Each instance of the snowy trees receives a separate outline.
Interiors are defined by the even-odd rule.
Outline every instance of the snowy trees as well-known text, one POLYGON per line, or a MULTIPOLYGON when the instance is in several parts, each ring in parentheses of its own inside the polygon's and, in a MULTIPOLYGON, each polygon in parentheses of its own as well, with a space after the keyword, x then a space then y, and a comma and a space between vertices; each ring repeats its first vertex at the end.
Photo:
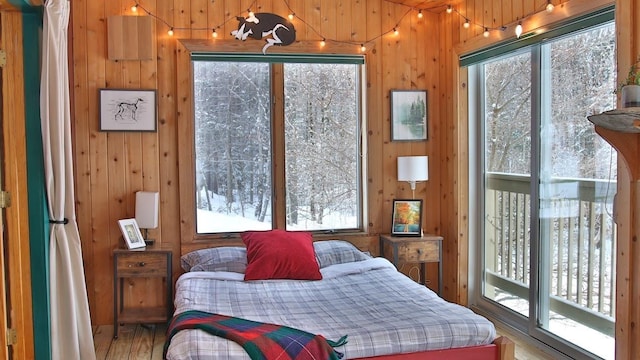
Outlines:
POLYGON ((243 231, 271 226, 271 211, 273 204, 273 186, 285 187, 286 196, 285 201, 287 228, 312 230, 321 229, 356 228, 359 223, 359 144, 359 65, 339 64, 288 63, 277 65, 267 63, 194 61, 196 177, 198 208, 222 215, 228 215, 230 219, 205 227, 198 219, 198 232, 243 231), (276 167, 272 160, 274 137, 284 138, 285 152, 284 170, 276 167), (275 106, 275 98, 284 99, 284 106, 275 106), (273 179, 283 179, 281 184, 275 184, 273 179), (283 89, 279 95, 273 92, 283 89))

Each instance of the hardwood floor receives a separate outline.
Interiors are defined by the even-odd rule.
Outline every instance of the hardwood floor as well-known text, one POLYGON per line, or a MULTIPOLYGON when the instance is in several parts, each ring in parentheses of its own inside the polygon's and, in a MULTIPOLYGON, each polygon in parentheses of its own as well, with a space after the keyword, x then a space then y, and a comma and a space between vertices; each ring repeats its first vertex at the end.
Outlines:
MULTIPOLYGON (((165 337, 166 327, 163 323, 156 325, 124 325, 120 327, 118 339, 113 339, 113 326, 109 325, 105 325, 94 327, 94 340, 96 351, 96 356, 98 360, 110 359, 117 360, 161 360, 165 337)), ((516 360, 553 360, 553 357, 526 343, 515 334, 502 327, 496 326, 499 335, 506 335, 516 343, 516 360)))
POLYGON ((121 325, 118 334, 118 339, 113 339, 113 325, 105 325, 94 327, 94 342, 96 350, 96 358, 99 360, 107 359, 120 360, 161 360, 165 338, 166 325, 162 324, 152 325, 121 325))

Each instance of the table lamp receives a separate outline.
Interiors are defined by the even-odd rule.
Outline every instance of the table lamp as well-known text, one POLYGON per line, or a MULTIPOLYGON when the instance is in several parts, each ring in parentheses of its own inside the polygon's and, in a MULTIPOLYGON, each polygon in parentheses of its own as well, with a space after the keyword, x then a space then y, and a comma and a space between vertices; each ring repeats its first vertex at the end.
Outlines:
POLYGON ((415 199, 415 192, 416 182, 424 181, 428 181, 428 156, 402 156, 397 158, 397 167, 398 181, 406 181, 410 184, 412 192, 412 199, 415 199))
POLYGON ((139 228, 144 230, 144 237, 146 245, 153 245, 154 240, 148 238, 148 229, 154 229, 158 227, 159 199, 159 193, 157 192, 138 191, 136 194, 136 201, 135 218, 139 228))

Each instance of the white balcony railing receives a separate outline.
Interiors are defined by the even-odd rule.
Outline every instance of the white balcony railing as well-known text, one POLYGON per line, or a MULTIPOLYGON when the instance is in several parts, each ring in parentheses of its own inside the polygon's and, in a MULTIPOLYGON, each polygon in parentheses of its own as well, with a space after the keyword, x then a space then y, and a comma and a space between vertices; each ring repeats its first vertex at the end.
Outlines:
MULTIPOLYGON (((547 287, 549 291, 549 311, 571 319, 610 336, 614 336, 615 296, 615 258, 616 230, 612 214, 613 196, 616 190, 616 183, 597 180, 557 178, 541 186, 540 227, 540 236, 543 240, 539 245, 543 264, 550 266, 547 287)), ((490 174, 487 178, 485 204, 485 255, 486 281, 490 286, 527 301, 529 295, 531 230, 530 215, 530 180, 528 176, 505 174, 490 174)))

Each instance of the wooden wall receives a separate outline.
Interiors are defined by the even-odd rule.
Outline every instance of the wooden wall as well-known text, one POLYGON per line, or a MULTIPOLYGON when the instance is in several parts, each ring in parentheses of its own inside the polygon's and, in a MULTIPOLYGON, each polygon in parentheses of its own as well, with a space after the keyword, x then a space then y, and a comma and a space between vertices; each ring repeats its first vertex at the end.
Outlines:
MULTIPOLYGON (((616 343, 616 359, 640 359, 640 333, 637 325, 640 321, 640 311, 638 307, 638 300, 640 296, 640 268, 637 264, 640 260, 640 249, 637 245, 637 241, 640 234, 640 166, 638 159, 640 144, 640 134, 613 134, 609 131, 609 136, 604 138, 610 141, 617 138, 618 142, 612 141, 612 145, 619 151, 618 182, 615 209, 618 237, 616 265, 616 325, 615 329, 616 343)), ((640 58, 640 4, 635 0, 616 0, 616 19, 618 79, 624 79, 630 66, 640 58)))
MULTIPOLYGON (((168 27, 160 20, 154 21, 155 33, 152 39, 154 59, 141 61, 112 61, 107 59, 107 17, 113 15, 131 15, 132 1, 106 1, 74 0, 72 4, 74 152, 76 167, 78 221, 82 240, 87 285, 93 324, 109 324, 112 320, 112 249, 123 246, 116 220, 134 216, 134 192, 140 190, 159 191, 161 199, 160 227, 149 232, 160 247, 174 251, 174 272, 179 274, 180 236, 179 175, 178 122, 180 118, 179 103, 190 103, 191 99, 179 97, 177 83, 188 70, 177 61, 178 39, 211 39, 211 29, 249 9, 286 15, 289 11, 283 0, 260 0, 256 2, 244 0, 144 0, 139 3, 149 11, 176 28, 173 38, 166 34, 168 27), (149 88, 158 90, 158 131, 153 133, 98 132, 98 92, 99 88, 149 88)), ((381 0, 288 0, 298 19, 294 20, 298 40, 320 40, 315 31, 302 23, 301 18, 327 38, 354 42, 354 47, 370 39, 377 39, 367 44, 367 111, 368 171, 367 175, 368 233, 352 237, 375 252, 378 247, 377 235, 390 230, 392 199, 412 196, 408 184, 396 182, 396 156, 417 154, 430 156, 430 181, 417 185, 416 194, 424 199, 426 216, 423 225, 427 232, 441 233, 441 201, 449 201, 450 196, 441 194, 443 178, 439 170, 445 160, 440 145, 448 130, 441 125, 440 54, 438 15, 426 12, 424 18, 418 19, 415 11, 403 16, 410 8, 381 0), (429 140, 422 142, 390 142, 389 105, 388 93, 392 89, 427 89, 429 93, 429 140), (401 35, 380 35, 397 26, 401 35)), ((127 290, 138 302, 160 302, 160 293, 153 299, 157 283, 128 283, 127 290)), ((234 19, 217 29, 221 39, 231 39, 229 33, 238 25, 234 19)))

